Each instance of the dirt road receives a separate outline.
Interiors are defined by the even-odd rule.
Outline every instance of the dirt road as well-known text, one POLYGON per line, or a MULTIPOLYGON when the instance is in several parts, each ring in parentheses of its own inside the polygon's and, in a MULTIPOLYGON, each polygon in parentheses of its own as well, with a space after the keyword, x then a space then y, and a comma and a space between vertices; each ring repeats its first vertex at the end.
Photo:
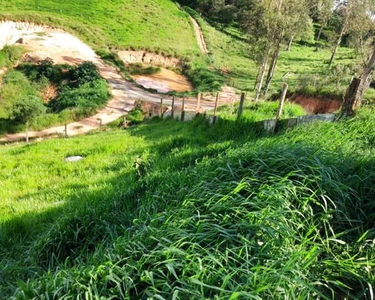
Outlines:
MULTIPOLYGON (((99 111, 93 116, 77 122, 72 123, 68 125, 68 135, 71 136, 85 133, 95 129, 99 128, 101 118, 103 126, 119 118, 124 115, 133 108, 135 100, 140 100, 159 103, 161 97, 165 98, 165 95, 153 94, 137 87, 123 78, 115 67, 107 65, 100 59, 92 49, 77 38, 70 34, 57 29, 53 29, 48 27, 25 23, 8 22, 0 22, 0 49, 6 44, 13 44, 22 37, 23 45, 29 52, 30 56, 42 59, 49 57, 53 59, 55 63, 62 63, 75 64, 85 61, 91 61, 97 66, 102 77, 108 81, 112 98, 107 104, 105 108, 99 111)), ((40 131, 35 131, 29 132, 30 138, 40 138, 53 135, 65 134, 65 126, 57 126, 40 131)), ((0 139, 0 142, 12 142, 26 139, 24 133, 10 134, 0 139)), ((223 104, 233 101, 235 94, 233 90, 227 89, 223 94, 220 103, 223 104)), ((213 101, 213 97, 207 97, 202 103, 202 109, 212 109, 214 105, 213 101)), ((195 103, 195 99, 187 99, 187 103, 192 105, 195 103)), ((171 106, 171 99, 165 99, 164 103, 171 106)), ((176 105, 181 103, 178 99, 176 105)))

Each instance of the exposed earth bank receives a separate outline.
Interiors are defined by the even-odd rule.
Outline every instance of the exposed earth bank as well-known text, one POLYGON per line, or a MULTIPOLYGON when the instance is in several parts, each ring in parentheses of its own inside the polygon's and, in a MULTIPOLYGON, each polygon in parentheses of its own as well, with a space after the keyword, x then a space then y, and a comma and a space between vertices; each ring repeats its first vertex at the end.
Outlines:
POLYGON ((342 102, 338 100, 328 100, 315 97, 308 96, 297 94, 298 95, 293 95, 290 99, 290 101, 299 105, 303 107, 308 114, 316 114, 333 113, 340 110, 341 106, 342 106, 342 102))
POLYGON ((164 56, 159 54, 142 51, 121 51, 117 54, 126 65, 139 63, 141 64, 161 67, 159 73, 148 75, 135 75, 131 77, 140 85, 148 89, 153 89, 161 93, 167 93, 172 91, 183 92, 194 90, 192 84, 188 81, 186 77, 166 68, 177 68, 182 67, 183 63, 180 59, 174 57, 164 56))

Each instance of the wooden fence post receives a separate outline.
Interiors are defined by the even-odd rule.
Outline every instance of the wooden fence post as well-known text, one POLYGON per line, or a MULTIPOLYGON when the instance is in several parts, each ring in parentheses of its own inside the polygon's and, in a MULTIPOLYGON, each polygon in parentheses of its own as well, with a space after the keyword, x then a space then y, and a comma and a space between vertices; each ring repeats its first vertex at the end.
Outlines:
POLYGON ((213 120, 212 124, 214 125, 216 123, 217 119, 217 112, 218 106, 219 96, 219 92, 217 92, 216 97, 215 105, 214 109, 213 120))
POLYGON ((196 113, 199 114, 200 106, 201 102, 201 98, 202 94, 200 93, 199 92, 197 98, 196 113))
POLYGON ((239 106, 237 119, 241 119, 239 118, 242 116, 244 104, 245 98, 245 94, 243 91, 241 94, 240 102, 239 106))
POLYGON ((127 128, 127 120, 125 115, 123 118, 123 124, 124 128, 127 128))
POLYGON ((185 119, 185 95, 183 98, 182 104, 181 117, 181 121, 184 121, 185 119))
POLYGON ((102 131, 102 119, 100 118, 96 119, 99 121, 100 127, 100 131, 102 131))
POLYGON ((163 106, 163 98, 161 98, 161 102, 160 115, 162 119, 164 115, 163 106))
POLYGON ((64 128, 65 138, 69 137, 68 136, 68 127, 66 123, 65 125, 65 130, 64 128))
POLYGON ((172 99, 172 106, 171 115, 172 119, 174 119, 174 115, 175 109, 174 111, 175 100, 175 96, 173 96, 172 99))
POLYGON ((275 119, 275 123, 274 127, 273 132, 276 132, 277 125, 279 120, 280 120, 282 113, 283 108, 285 101, 286 96, 288 88, 288 84, 284 83, 282 93, 281 95, 280 102, 277 113, 275 119))
POLYGON ((26 128, 25 139, 26 139, 26 143, 29 144, 29 130, 30 129, 26 128))

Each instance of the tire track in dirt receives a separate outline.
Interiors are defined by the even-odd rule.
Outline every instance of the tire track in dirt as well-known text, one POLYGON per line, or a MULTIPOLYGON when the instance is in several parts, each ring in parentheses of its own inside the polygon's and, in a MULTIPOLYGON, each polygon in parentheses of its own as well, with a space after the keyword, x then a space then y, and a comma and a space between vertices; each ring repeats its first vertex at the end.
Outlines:
POLYGON ((196 36, 197 41, 199 46, 201 50, 204 54, 208 54, 209 53, 202 29, 198 23, 194 18, 190 16, 191 21, 193 25, 196 36))

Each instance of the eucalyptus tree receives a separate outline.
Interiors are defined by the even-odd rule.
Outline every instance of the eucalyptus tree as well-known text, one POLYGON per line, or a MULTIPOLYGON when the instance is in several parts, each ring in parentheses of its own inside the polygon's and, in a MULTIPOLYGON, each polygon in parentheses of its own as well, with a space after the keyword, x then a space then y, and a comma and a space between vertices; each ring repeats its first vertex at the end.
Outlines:
POLYGON ((11 112, 11 116, 15 119, 25 124, 26 126, 26 142, 29 143, 29 138, 28 133, 30 125, 37 119, 37 117, 45 113, 46 109, 41 98, 33 95, 29 95, 29 96, 21 98, 13 104, 11 112))
POLYGON ((330 18, 331 19, 334 8, 335 2, 334 0, 316 0, 315 6, 316 12, 316 16, 315 16, 320 26, 320 28, 317 36, 316 39, 317 42, 320 41, 321 35, 323 31, 327 26, 329 22, 330 18))
POLYGON ((329 63, 329 67, 331 67, 333 63, 344 36, 344 35, 348 33, 353 25, 357 20, 355 20, 356 10, 362 9, 362 3, 368 0, 345 0, 340 2, 336 5, 335 12, 338 17, 340 21, 340 25, 338 29, 338 32, 335 37, 333 43, 332 54, 329 63))
POLYGON ((349 31, 350 45, 359 51, 361 60, 359 72, 360 75, 352 80, 344 100, 343 113, 349 115, 354 113, 354 109, 360 105, 364 94, 369 85, 370 78, 375 66, 375 0, 357 0, 356 4, 357 6, 352 15, 351 25, 349 31))
POLYGON ((258 66, 258 74, 256 79, 255 92, 255 101, 257 101, 263 90, 263 95, 266 95, 270 86, 278 60, 281 44, 285 37, 292 37, 297 35, 308 26, 313 26, 309 14, 309 10, 310 0, 249 0, 241 2, 242 6, 239 13, 239 19, 241 27, 248 33, 250 46, 252 55, 258 66))
POLYGON ((289 51, 294 38, 302 34, 309 35, 309 32, 313 32, 313 27, 312 20, 309 14, 310 10, 311 2, 307 0, 283 0, 281 6, 281 12, 278 16, 280 19, 278 23, 279 28, 279 32, 277 38, 275 42, 270 65, 267 76, 264 88, 263 89, 263 95, 266 96, 269 90, 270 86, 276 67, 279 58, 282 40, 283 41, 285 37, 289 40, 288 47, 289 51))

